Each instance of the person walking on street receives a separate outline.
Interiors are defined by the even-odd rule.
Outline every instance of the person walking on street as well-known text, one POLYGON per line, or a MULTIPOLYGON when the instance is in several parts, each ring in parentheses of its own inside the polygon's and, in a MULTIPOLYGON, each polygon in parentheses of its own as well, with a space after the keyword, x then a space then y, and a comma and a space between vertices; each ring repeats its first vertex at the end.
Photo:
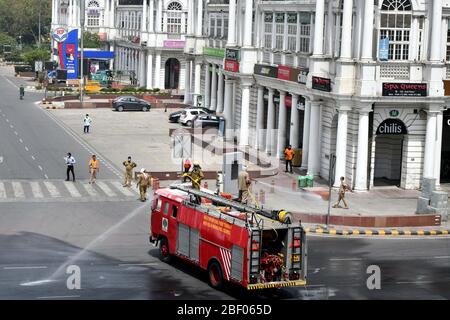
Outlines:
POLYGON ((20 100, 23 100, 24 94, 25 90, 24 92, 24 86, 22 85, 20 85, 19 92, 20 100))
POLYGON ((72 174, 73 182, 75 182, 74 165, 76 162, 75 158, 72 156, 70 152, 69 152, 65 158, 66 163, 67 167, 67 171, 66 172, 67 176, 66 181, 70 181, 69 176, 70 171, 72 174))
POLYGON ((288 172, 288 167, 289 169, 289 171, 292 175, 293 171, 292 166, 292 161, 295 153, 294 152, 292 149, 291 145, 289 145, 285 150, 284 152, 285 156, 286 168, 285 172, 288 172))
POLYGON ((242 169, 243 170, 239 172, 238 177, 238 187, 239 193, 238 200, 242 203, 247 203, 249 195, 249 187, 251 182, 247 171, 247 167, 244 165, 242 169))
POLYGON ((97 173, 99 172, 99 161, 96 157, 96 155, 92 155, 92 157, 90 161, 89 162, 89 167, 90 179, 89 183, 92 184, 96 182, 97 173))
POLYGON ((133 170, 137 165, 136 163, 131 160, 131 155, 130 157, 129 155, 128 160, 124 161, 123 164, 125 168, 125 178, 123 187, 131 187, 132 178, 133 170))
POLYGON ((347 209, 349 208, 347 203, 345 199, 345 195, 346 191, 348 191, 353 192, 349 186, 345 183, 345 179, 344 177, 340 177, 340 181, 341 181, 339 189, 338 198, 337 202, 333 205, 333 208, 338 208, 341 201, 343 201, 344 205, 345 205, 345 209, 347 209))
POLYGON ((183 182, 186 182, 187 179, 186 174, 188 174, 190 169, 192 165, 188 157, 184 162, 183 164, 184 174, 183 182))
POLYGON ((84 119, 83 118, 84 129, 84 133, 89 133, 90 126, 92 122, 92 120, 87 113, 84 119))
POLYGON ((147 188, 150 187, 151 183, 151 179, 150 175, 145 172, 145 168, 142 168, 139 175, 138 176, 138 181, 136 186, 139 187, 140 195, 140 199, 143 203, 144 202, 148 199, 146 199, 147 188))

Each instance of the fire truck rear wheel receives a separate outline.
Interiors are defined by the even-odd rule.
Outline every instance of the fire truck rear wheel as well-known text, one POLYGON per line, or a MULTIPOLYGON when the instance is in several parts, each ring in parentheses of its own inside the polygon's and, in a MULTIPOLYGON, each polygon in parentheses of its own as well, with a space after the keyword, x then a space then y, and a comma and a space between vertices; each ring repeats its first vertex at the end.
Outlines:
POLYGON ((166 263, 170 263, 172 259, 172 257, 169 250, 169 247, 167 239, 163 238, 160 241, 160 246, 159 244, 160 252, 160 260, 166 263))
POLYGON ((222 287, 223 283, 223 274, 222 269, 220 265, 217 261, 212 261, 208 266, 208 271, 209 283, 212 287, 216 289, 220 289, 222 287))

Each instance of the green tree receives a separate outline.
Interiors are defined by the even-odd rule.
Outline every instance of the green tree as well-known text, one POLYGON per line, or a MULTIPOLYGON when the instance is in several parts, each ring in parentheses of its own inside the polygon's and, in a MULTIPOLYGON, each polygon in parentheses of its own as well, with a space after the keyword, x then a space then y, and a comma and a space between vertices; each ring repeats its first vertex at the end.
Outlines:
POLYGON ((99 37, 98 34, 89 32, 88 33, 87 31, 83 33, 83 40, 84 48, 88 48, 99 49, 101 46, 101 42, 99 37))
POLYGON ((32 49, 22 54, 22 56, 23 60, 34 68, 35 61, 48 61, 50 58, 50 50, 46 49, 32 49))

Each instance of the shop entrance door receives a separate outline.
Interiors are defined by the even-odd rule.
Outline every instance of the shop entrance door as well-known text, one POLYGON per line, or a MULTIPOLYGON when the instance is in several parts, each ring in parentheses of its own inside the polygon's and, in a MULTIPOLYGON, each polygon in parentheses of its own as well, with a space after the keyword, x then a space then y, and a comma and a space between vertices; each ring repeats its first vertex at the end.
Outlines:
POLYGON ((441 183, 450 183, 450 142, 449 144, 450 138, 450 110, 446 110, 443 114, 442 142, 441 159, 440 182, 441 183))

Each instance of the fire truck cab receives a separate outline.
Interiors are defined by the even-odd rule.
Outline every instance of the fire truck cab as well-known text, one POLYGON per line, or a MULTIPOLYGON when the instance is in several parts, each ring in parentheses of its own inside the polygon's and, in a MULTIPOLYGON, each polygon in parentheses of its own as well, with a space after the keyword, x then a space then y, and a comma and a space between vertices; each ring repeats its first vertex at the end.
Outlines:
POLYGON ((243 286, 250 290, 268 288, 306 285, 307 247, 305 232, 300 222, 291 223, 289 214, 284 211, 263 211, 217 195, 206 189, 196 190, 184 184, 156 190, 152 205, 150 229, 150 242, 159 247, 161 260, 169 263, 173 256, 177 256, 207 271, 210 285, 214 288, 219 288, 227 281, 243 286))

